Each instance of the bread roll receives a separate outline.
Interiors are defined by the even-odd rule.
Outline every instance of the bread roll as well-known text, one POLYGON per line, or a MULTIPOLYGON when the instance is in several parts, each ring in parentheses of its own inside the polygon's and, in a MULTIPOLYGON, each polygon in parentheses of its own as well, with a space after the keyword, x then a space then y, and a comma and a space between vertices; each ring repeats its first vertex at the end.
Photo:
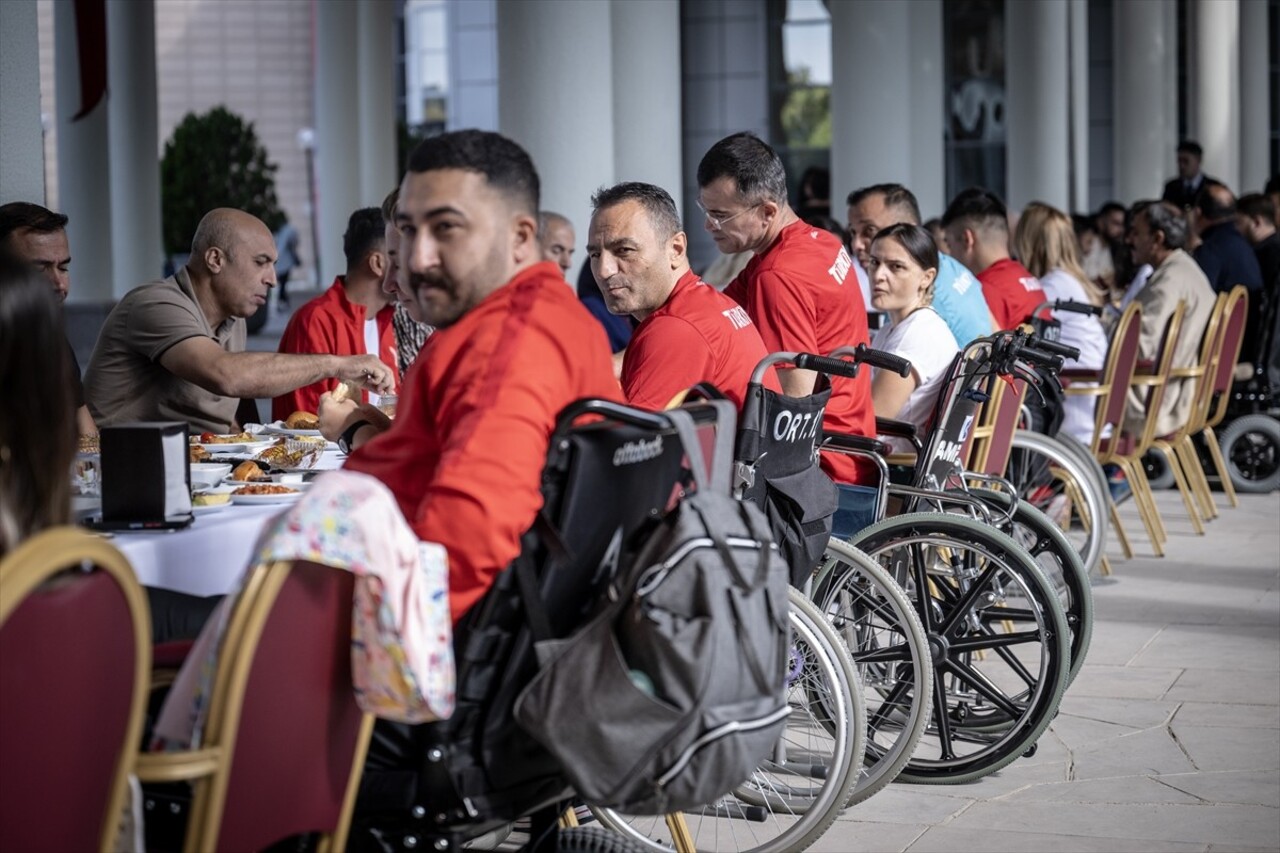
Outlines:
POLYGON ((331 394, 331 399, 335 402, 342 402, 349 399, 359 401, 361 398, 361 391, 358 384, 350 381, 343 381, 331 394))
POLYGON ((261 467, 252 461, 244 461, 232 471, 231 479, 241 481, 247 481, 267 479, 261 467))
POLYGON ((223 493, 206 492, 193 495, 192 506, 210 506, 228 503, 230 500, 230 493, 223 492, 223 493))
POLYGON ((319 429, 319 421, 318 416, 312 413, 303 411, 295 411, 286 419, 285 424, 286 428, 294 430, 314 430, 319 429))

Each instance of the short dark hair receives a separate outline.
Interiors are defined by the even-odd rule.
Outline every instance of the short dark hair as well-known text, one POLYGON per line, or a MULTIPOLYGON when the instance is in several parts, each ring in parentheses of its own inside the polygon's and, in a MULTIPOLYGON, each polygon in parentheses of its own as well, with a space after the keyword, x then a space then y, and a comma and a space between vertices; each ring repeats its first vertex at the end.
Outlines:
POLYGON ((976 230, 988 230, 993 228, 1008 233, 1007 207, 998 195, 984 188, 978 187, 971 187, 959 193, 951 202, 942 217, 943 228, 949 228, 952 223, 964 221, 976 230))
POLYGON ((917 200, 913 193, 904 186, 897 183, 882 183, 861 188, 850 193, 847 198, 847 205, 851 207, 874 195, 883 196, 883 203, 887 208, 904 209, 910 214, 910 220, 912 224, 920 224, 921 217, 917 200))
POLYGON ((726 137, 713 145, 702 158, 698 166, 696 176, 699 188, 703 188, 720 178, 727 177, 735 181, 739 194, 745 199, 755 201, 773 201, 781 205, 787 204, 786 174, 781 158, 773 148, 751 132, 741 132, 726 137))
POLYGON ((591 197, 591 202, 594 213, 626 201, 636 201, 644 208, 655 231, 661 239, 666 240, 682 230, 679 214, 673 199, 664 189, 655 185, 641 182, 621 182, 611 187, 598 189, 591 197))
POLYGON ((1177 150, 1178 153, 1190 153, 1198 159, 1202 159, 1203 155, 1203 148, 1198 142, 1189 139, 1185 139, 1178 143, 1177 150))
POLYGON ((409 172, 419 173, 437 170, 454 169, 475 172, 484 176, 489 185, 503 193, 528 215, 536 217, 540 204, 540 181, 533 163, 527 152, 513 140, 494 132, 470 129, 446 133, 423 140, 410 155, 407 166, 409 172))
POLYGON ((1236 209, 1238 213, 1251 218, 1260 218, 1269 222, 1275 219, 1275 206, 1271 199, 1266 195, 1258 193, 1250 193, 1239 198, 1236 203, 1236 209))
POLYGON ((1269 194, 1276 193, 1280 193, 1280 174, 1276 174, 1269 178, 1264 187, 1264 193, 1269 194))
POLYGON ((399 186, 396 186, 384 199, 380 207, 381 214, 385 223, 394 225, 396 208, 398 204, 399 194, 399 186))
POLYGON ((360 209, 351 214, 346 231, 343 236, 343 248, 348 270, 356 268, 364 259, 369 252, 382 248, 384 244, 384 230, 385 222, 380 208, 370 207, 360 209))
POLYGON ((18 201, 0 205, 0 244, 6 243, 10 235, 19 230, 27 229, 46 234, 65 230, 69 218, 64 214, 53 212, 38 204, 18 201))
POLYGON ((1119 211, 1122 215, 1127 212, 1125 206, 1117 201, 1113 200, 1104 203, 1095 214, 1095 218, 1099 218, 1110 213, 1119 211))
POLYGON ((1225 199, 1230 193, 1226 186, 1220 182, 1206 180, 1202 184, 1195 197, 1195 205, 1202 216, 1207 220, 1211 221, 1224 219, 1235 215, 1236 207, 1234 200, 1228 203, 1225 199))
POLYGON ((938 269, 940 260, 938 248, 931 234, 923 227, 913 223, 899 222, 882 229, 873 237, 872 244, 883 239, 892 239, 904 248, 913 260, 923 269, 938 269))
POLYGON ((1164 246, 1169 249, 1182 249, 1186 247, 1189 234, 1188 223, 1182 211, 1174 205, 1164 201, 1149 204, 1134 215, 1145 215, 1149 226, 1153 232, 1158 231, 1164 233, 1164 246))

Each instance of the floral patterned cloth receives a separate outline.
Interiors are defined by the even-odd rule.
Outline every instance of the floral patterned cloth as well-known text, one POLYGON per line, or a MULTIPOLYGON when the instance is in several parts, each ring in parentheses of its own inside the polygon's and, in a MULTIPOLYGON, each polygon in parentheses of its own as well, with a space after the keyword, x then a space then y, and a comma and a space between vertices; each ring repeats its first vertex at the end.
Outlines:
MULTIPOLYGON (((441 545, 418 540, 402 516, 389 490, 374 478, 358 473, 336 470, 317 479, 302 499, 275 519, 264 532, 255 549, 255 566, 280 561, 306 561, 348 570, 357 575, 353 606, 352 641, 353 690, 362 709, 377 716, 413 724, 446 718, 453 710, 455 679, 449 607, 447 554, 441 545)), ((239 595, 239 588, 224 599, 209 620, 176 679, 156 725, 153 749, 198 748, 220 649, 230 614, 239 595)))

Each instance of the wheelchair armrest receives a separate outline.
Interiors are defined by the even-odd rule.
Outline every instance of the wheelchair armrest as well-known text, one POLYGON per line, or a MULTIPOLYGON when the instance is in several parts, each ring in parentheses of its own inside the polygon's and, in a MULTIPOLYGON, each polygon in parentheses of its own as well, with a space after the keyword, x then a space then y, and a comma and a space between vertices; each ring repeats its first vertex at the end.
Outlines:
POLYGON ((876 428, 878 434, 904 438, 915 438, 917 434, 917 426, 912 423, 888 418, 876 417, 876 428))
POLYGON ((887 444, 871 437, 856 435, 835 433, 823 431, 822 447, 837 450, 844 450, 862 453, 873 453, 880 456, 886 456, 890 452, 887 444))
POLYGON ((1099 369, 1083 368, 1068 368, 1059 371, 1059 377, 1064 383, 1072 380, 1082 382, 1097 382, 1102 380, 1103 376, 1103 371, 1099 369))

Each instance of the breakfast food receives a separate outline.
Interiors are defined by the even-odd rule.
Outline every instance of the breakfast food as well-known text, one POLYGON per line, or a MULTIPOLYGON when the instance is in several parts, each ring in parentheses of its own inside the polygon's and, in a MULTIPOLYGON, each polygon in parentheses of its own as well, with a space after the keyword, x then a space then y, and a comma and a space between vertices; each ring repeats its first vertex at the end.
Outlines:
POLYGON ((232 480, 243 481, 247 481, 264 480, 268 479, 267 475, 257 463, 251 460, 248 460, 238 465, 232 472, 230 476, 232 480))
POLYGON ((294 411, 285 421, 286 428, 293 430, 319 430, 319 420, 317 415, 309 412, 301 411, 294 411))
POLYGON ((300 492, 298 490, 284 486, 273 484, 256 484, 239 487, 230 494, 235 495, 273 495, 296 494, 300 492))
POLYGON ((198 445, 193 445, 189 447, 189 461, 192 463, 199 463, 206 462, 212 459, 212 455, 204 448, 198 445))
POLYGON ((194 436, 191 438, 192 443, 208 444, 243 444, 249 442, 253 442, 257 440, 253 435, 247 432, 243 432, 231 435, 220 435, 207 432, 203 432, 198 437, 194 436))
POLYGON ((335 402, 342 402, 349 399, 359 401, 361 398, 361 391, 359 385, 350 381, 343 381, 331 394, 331 399, 335 402))
POLYGON ((195 507, 201 507, 219 505, 229 503, 231 494, 228 492, 198 492, 193 494, 192 499, 192 505, 195 507))

